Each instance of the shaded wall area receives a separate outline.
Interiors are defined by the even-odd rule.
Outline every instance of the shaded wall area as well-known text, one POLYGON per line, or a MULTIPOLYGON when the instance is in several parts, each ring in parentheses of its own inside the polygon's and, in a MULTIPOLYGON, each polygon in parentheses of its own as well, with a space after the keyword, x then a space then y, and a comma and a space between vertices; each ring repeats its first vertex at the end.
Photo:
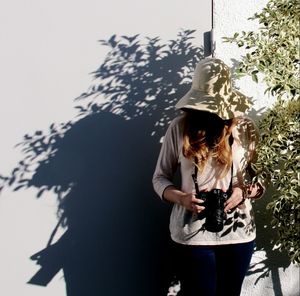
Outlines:
POLYGON ((181 30, 175 39, 164 43, 158 38, 145 38, 138 36, 112 36, 107 40, 102 40, 102 45, 108 47, 108 53, 104 61, 93 74, 94 84, 76 100, 77 118, 61 124, 52 124, 47 132, 38 130, 34 133, 25 135, 23 141, 19 144, 24 156, 9 176, 1 176, 2 186, 11 187, 16 191, 31 188, 38 189, 37 198, 43 198, 43 193, 50 190, 56 193, 58 204, 58 224, 51 234, 46 248, 35 253, 31 258, 42 267, 28 282, 37 285, 47 285, 59 270, 63 270, 68 296, 87 295, 104 295, 108 296, 125 295, 165 295, 174 276, 169 259, 169 242, 168 224, 170 208, 159 200, 153 191, 151 181, 160 146, 160 141, 171 119, 176 116, 174 109, 175 102, 186 93, 190 86, 192 72, 196 64, 203 56, 203 49, 192 45, 194 30, 181 30), (57 227, 65 226, 65 232, 59 239, 54 239, 57 227))

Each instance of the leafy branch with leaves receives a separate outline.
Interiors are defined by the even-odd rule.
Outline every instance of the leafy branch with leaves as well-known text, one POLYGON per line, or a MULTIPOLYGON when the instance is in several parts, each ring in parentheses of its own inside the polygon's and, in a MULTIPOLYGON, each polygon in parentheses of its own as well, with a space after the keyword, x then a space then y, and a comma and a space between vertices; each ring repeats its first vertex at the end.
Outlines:
POLYGON ((261 142, 258 148, 258 160, 254 168, 258 173, 259 177, 268 182, 275 188, 275 192, 272 196, 272 201, 268 203, 267 207, 272 213, 271 225, 277 230, 278 236, 276 243, 281 251, 286 251, 293 263, 300 263, 300 242, 299 238, 300 228, 300 204, 299 200, 300 176, 300 97, 299 51, 300 45, 299 39, 300 33, 300 2, 296 0, 270 0, 260 13, 256 13, 248 20, 257 21, 261 27, 256 31, 236 33, 231 37, 225 37, 223 41, 234 43, 239 47, 244 48, 246 51, 236 71, 238 76, 250 75, 254 81, 258 83, 260 76, 266 84, 265 94, 271 94, 276 98, 276 102, 264 115, 259 124, 261 135, 261 142))

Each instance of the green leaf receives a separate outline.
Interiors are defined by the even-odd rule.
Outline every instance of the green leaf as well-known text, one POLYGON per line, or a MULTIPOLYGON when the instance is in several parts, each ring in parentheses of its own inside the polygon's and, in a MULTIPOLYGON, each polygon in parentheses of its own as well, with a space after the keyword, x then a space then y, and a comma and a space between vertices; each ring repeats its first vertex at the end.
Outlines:
POLYGON ((258 78, 256 74, 252 74, 251 76, 253 81, 257 83, 258 82, 258 78))

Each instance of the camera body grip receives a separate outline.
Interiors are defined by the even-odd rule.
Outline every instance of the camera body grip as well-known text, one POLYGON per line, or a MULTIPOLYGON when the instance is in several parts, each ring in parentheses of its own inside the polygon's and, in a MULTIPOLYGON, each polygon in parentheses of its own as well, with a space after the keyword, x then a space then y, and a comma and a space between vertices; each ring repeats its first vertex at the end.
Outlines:
POLYGON ((202 200, 201 206, 204 206, 205 208, 201 214, 201 216, 205 216, 206 220, 204 225, 206 230, 212 232, 218 232, 223 230, 225 219, 226 221, 226 214, 224 211, 224 205, 225 201, 229 198, 231 193, 230 191, 224 192, 220 189, 213 189, 208 192, 204 191, 200 191, 196 194, 197 198, 202 200))

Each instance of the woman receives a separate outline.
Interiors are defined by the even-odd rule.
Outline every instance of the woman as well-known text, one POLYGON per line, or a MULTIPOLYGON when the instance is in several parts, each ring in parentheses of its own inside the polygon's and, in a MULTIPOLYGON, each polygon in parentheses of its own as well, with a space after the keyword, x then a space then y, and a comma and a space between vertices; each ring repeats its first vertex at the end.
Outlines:
POLYGON ((255 232, 251 199, 259 198, 265 190, 260 183, 249 185, 253 174, 251 163, 255 161, 255 151, 258 139, 257 129, 251 119, 240 115, 249 107, 248 99, 238 91, 232 89, 229 67, 218 59, 205 59, 198 64, 195 71, 191 90, 177 103, 176 108, 183 110, 183 114, 174 119, 169 126, 161 149, 153 179, 153 185, 156 192, 164 201, 174 203, 170 219, 170 233, 176 249, 176 262, 178 275, 181 283, 180 295, 189 296, 213 296, 217 295, 228 296, 240 295, 242 283, 249 265, 254 246, 255 232), (181 189, 177 188, 173 182, 174 174, 179 166, 181 174, 181 189))

